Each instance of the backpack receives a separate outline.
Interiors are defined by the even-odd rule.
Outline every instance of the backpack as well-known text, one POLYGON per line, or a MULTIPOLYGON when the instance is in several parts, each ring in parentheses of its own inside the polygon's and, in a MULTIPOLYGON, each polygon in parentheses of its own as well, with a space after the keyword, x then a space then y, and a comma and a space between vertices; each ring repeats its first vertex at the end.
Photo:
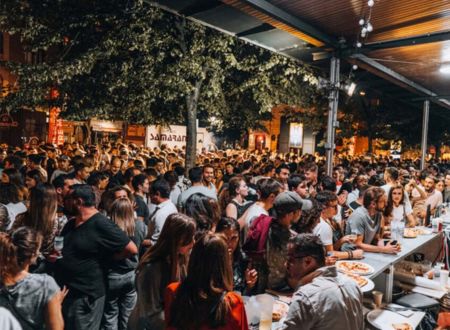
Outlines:
POLYGON ((270 226, 273 219, 272 217, 263 214, 258 217, 254 219, 248 231, 247 236, 244 243, 242 247, 243 251, 251 258, 264 258, 266 250, 266 242, 268 237, 269 231, 270 226))

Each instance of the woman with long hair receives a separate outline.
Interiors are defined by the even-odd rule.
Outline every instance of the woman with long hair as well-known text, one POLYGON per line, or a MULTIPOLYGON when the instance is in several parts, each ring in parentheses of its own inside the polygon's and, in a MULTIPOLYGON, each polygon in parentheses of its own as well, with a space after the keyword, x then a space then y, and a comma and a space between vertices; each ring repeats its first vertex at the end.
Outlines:
POLYGON ((53 252, 53 246, 54 238, 58 229, 58 225, 56 220, 57 214, 57 196, 55 188, 50 184, 44 183, 46 184, 40 184, 33 188, 30 193, 30 205, 28 211, 18 216, 13 226, 13 229, 18 227, 25 226, 33 229, 42 235, 43 239, 40 251, 45 258, 53 252))
MULTIPOLYGON (((112 262, 107 274, 108 289, 106 293, 105 304, 102 322, 102 329, 115 329, 126 330, 129 317, 136 303, 135 272, 138 262, 138 257, 135 255, 129 258, 112 262)), ((145 236, 145 224, 141 221, 135 221, 134 209, 130 201, 126 198, 118 198, 112 203, 109 216, 111 220, 121 228, 136 245, 139 248, 145 236)))
POLYGON ((130 317, 129 324, 129 328, 133 329, 148 330, 159 330, 165 328, 164 317, 164 289, 172 282, 177 282, 185 278, 186 274, 188 257, 189 253, 193 246, 196 227, 195 221, 189 217, 180 213, 169 215, 163 227, 157 242, 148 249, 142 257, 137 268, 136 282, 137 296, 137 303, 130 317))
POLYGON ((64 323, 61 310, 61 304, 64 297, 67 292, 65 288, 61 293, 60 289, 52 277, 46 274, 29 274, 29 266, 36 260, 39 252, 41 241, 41 236, 31 228, 22 227, 17 229, 10 234, 4 233, 0 233, 0 279, 2 287, 0 291, 0 306, 8 309, 16 318, 20 323, 23 329, 42 329, 45 325, 45 329, 60 330, 64 329, 64 323))
POLYGON ((222 235, 227 244, 233 270, 233 282, 234 290, 243 293, 248 294, 255 285, 257 281, 257 271, 251 267, 251 265, 245 257, 239 243, 240 237, 240 226, 237 220, 232 218, 222 217, 219 222, 216 229, 216 233, 222 235))
POLYGON ((217 224, 220 219, 220 209, 219 205, 217 201, 204 195, 200 193, 196 193, 189 197, 185 204, 184 213, 189 216, 193 218, 196 222, 197 226, 196 239, 201 235, 207 232, 214 232, 217 224))
POLYGON ((321 211, 322 213, 322 208, 320 204, 313 198, 309 200, 312 202, 312 208, 306 211, 302 211, 302 214, 300 220, 292 226, 293 230, 300 234, 313 233, 313 230, 320 221, 321 211))
POLYGON ((44 178, 39 170, 35 169, 34 169, 26 172, 25 179, 25 183, 26 187, 30 190, 35 187, 39 184, 44 182, 44 178))
POLYGON ((388 198, 387 205, 384 212, 384 215, 389 222, 395 221, 399 221, 404 220, 406 225, 410 227, 414 227, 416 225, 416 221, 409 203, 405 203, 405 192, 403 186, 400 184, 392 186, 388 194, 388 198))
POLYGON ((165 310, 167 330, 181 329, 186 330, 220 329, 247 330, 248 326, 243 302, 241 296, 233 292, 233 274, 227 245, 221 237, 213 234, 204 234, 195 244, 190 257, 187 278, 179 283, 172 283, 167 287, 165 299, 165 310))
POLYGON ((248 196, 249 190, 247 184, 245 180, 242 176, 234 176, 229 180, 228 185, 228 191, 229 199, 225 209, 225 216, 227 217, 236 219, 239 223, 241 227, 245 225, 246 212, 252 204, 244 199, 248 196))

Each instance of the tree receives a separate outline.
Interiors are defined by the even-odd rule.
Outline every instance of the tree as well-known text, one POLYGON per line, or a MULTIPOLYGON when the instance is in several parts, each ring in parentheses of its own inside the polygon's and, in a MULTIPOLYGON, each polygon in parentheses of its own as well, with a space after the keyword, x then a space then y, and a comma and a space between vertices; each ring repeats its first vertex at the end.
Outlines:
POLYGON ((148 5, 140 1, 87 1, 62 0, 56 3, 50 0, 36 1, 20 1, 7 0, 0 3, 0 29, 19 34, 26 50, 30 52, 47 51, 49 56, 46 62, 32 65, 28 63, 2 63, 15 72, 20 89, 0 100, 0 106, 16 111, 22 107, 57 106, 63 107, 65 117, 84 120, 93 116, 108 119, 120 119, 135 123, 148 124, 169 124, 175 122, 187 122, 187 140, 186 167, 191 168, 195 163, 196 137, 196 119, 215 116, 222 132, 231 129, 239 133, 248 128, 256 127, 262 119, 266 119, 272 108, 280 103, 298 106, 308 106, 316 99, 317 93, 313 87, 314 73, 297 62, 248 44, 235 38, 148 5), (48 92, 56 87, 59 97, 49 99, 48 92))

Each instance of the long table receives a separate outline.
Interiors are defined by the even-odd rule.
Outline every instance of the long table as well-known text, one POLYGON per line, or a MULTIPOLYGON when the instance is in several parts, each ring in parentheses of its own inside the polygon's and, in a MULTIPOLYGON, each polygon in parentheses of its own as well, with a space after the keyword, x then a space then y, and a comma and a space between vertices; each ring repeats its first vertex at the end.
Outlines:
POLYGON ((404 238, 402 244, 402 251, 394 255, 387 254, 366 252, 362 261, 370 265, 374 268, 374 272, 367 277, 374 281, 376 289, 383 292, 385 301, 389 303, 392 301, 392 297, 394 278, 394 265, 414 253, 419 252, 426 253, 434 257, 437 257, 441 250, 442 246, 443 236, 442 232, 425 235, 419 235, 416 239, 404 238))

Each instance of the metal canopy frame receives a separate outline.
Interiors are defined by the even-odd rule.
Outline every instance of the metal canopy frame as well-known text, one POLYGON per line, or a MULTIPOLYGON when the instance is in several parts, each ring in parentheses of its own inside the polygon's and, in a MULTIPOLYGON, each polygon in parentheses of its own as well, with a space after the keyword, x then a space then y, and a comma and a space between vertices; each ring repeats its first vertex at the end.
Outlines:
MULTIPOLYGON (((319 28, 286 11, 266 0, 221 0, 221 4, 227 4, 233 7, 237 6, 241 11, 262 20, 262 25, 237 33, 231 33, 218 26, 190 17, 194 20, 221 31, 238 37, 259 46, 292 58, 289 54, 283 52, 284 48, 277 50, 252 40, 248 36, 273 30, 288 28, 311 38, 309 44, 317 43, 316 47, 304 51, 322 59, 330 58, 330 70, 331 82, 340 74, 334 70, 339 66, 339 60, 344 59, 351 64, 356 64, 363 69, 404 89, 415 94, 420 98, 423 94, 423 98, 426 102, 427 113, 429 113, 429 101, 450 110, 450 101, 408 78, 370 58, 366 54, 371 51, 439 42, 450 40, 450 31, 444 31, 409 37, 366 43, 355 55, 355 50, 343 40, 338 39, 326 33, 319 28), (255 10, 257 15, 248 13, 242 6, 255 10), (261 19, 258 14, 266 17, 261 19)), ((198 0, 198 2, 177 13, 184 15, 194 15, 204 11, 212 9, 220 5, 217 0, 198 0)), ((338 96, 330 94, 330 107, 328 125, 328 132, 334 137, 335 122, 334 108, 337 108, 338 96)), ((164 0, 159 0, 157 6, 164 7, 164 0)), ((330 159, 327 160, 327 169, 331 167, 330 159)), ((332 152, 327 152, 327 158, 332 157, 332 152)), ((335 141, 328 141, 329 147, 333 145, 335 141)), ((154 5, 156 4, 148 0, 143 0, 154 5)))
POLYGON ((254 8, 263 13, 289 26, 314 38, 323 42, 326 46, 330 46, 336 48, 340 48, 340 45, 338 41, 324 32, 302 20, 299 18, 288 13, 278 7, 273 5, 269 2, 265 0, 241 0, 242 3, 249 5, 254 8))
POLYGON ((368 51, 385 49, 417 45, 437 42, 446 41, 450 40, 450 31, 445 31, 443 32, 439 32, 398 39, 366 43, 362 49, 362 52, 368 51))

